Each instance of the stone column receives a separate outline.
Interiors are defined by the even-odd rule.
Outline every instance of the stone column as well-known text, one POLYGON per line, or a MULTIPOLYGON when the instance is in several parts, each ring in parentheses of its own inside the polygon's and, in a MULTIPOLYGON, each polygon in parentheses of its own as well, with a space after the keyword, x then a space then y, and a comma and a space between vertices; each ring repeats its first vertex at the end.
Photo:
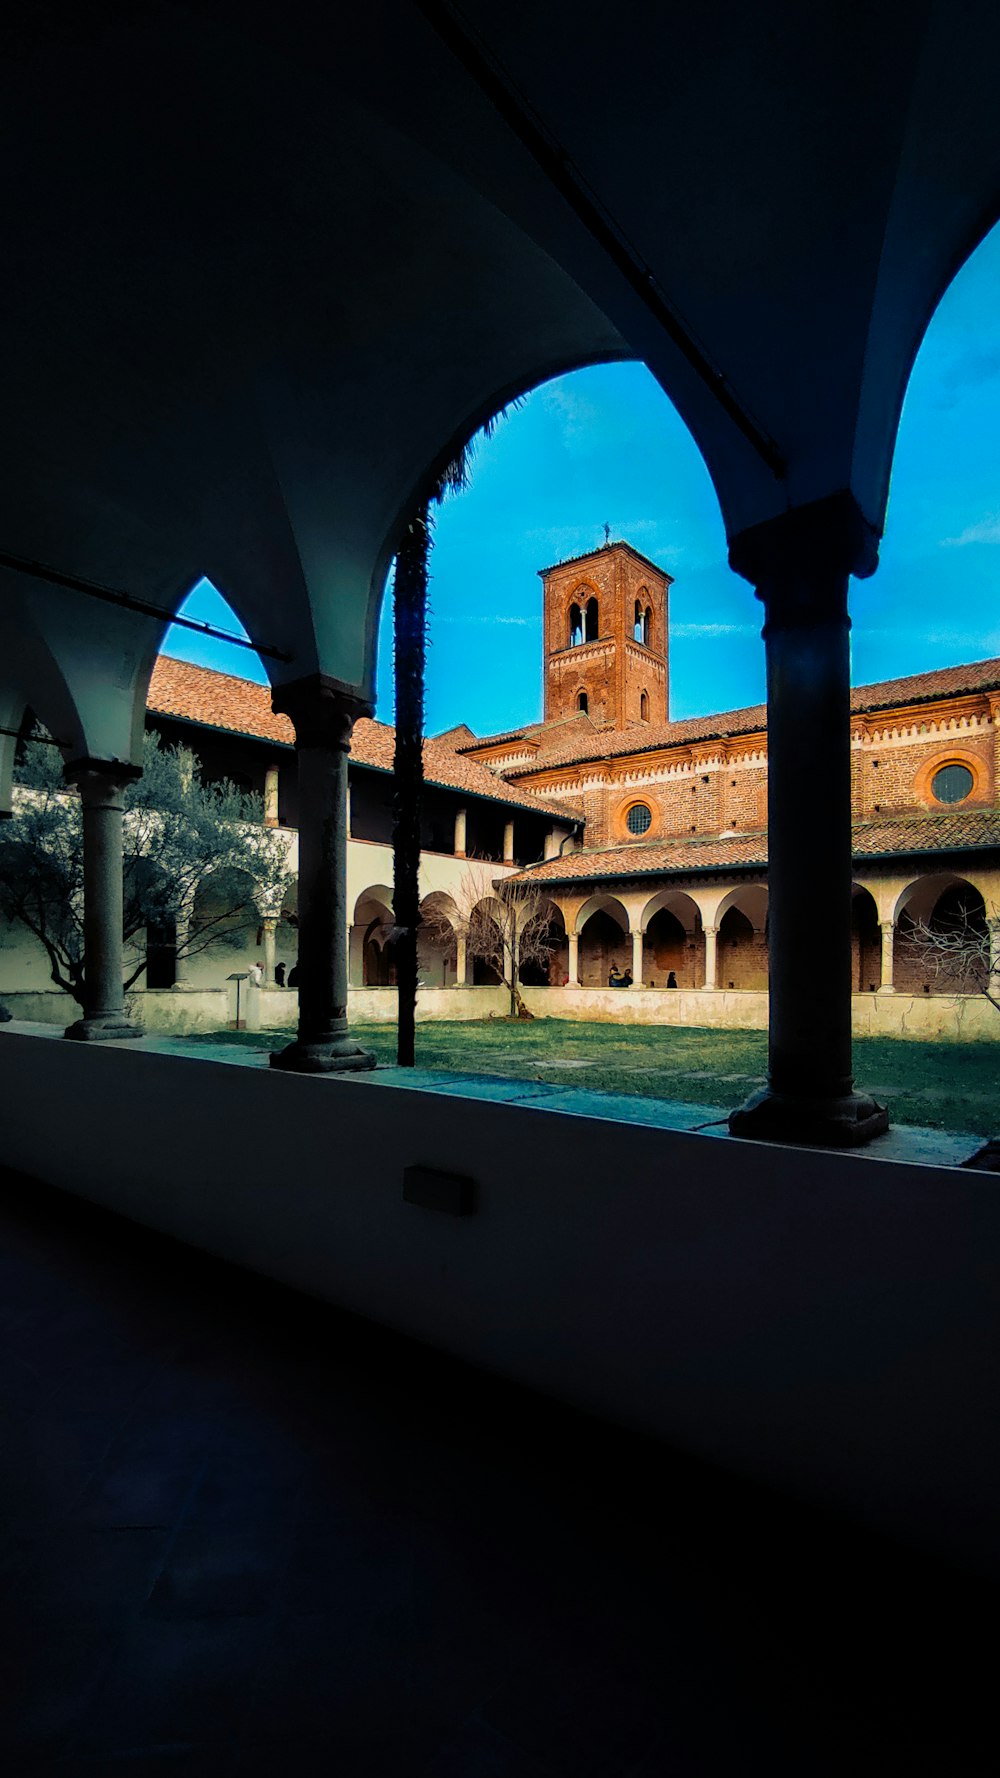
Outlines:
POLYGON ((705 943, 705 975, 704 986, 706 990, 716 990, 718 985, 717 980, 717 950, 718 928, 714 926, 705 926, 703 930, 705 943))
POLYGON ((456 939, 456 986, 467 986, 467 941, 464 934, 457 934, 456 939))
POLYGON ((467 810, 463 807, 456 811, 454 829, 454 856, 461 858, 466 857, 466 842, 467 810))
POLYGON ((503 842, 503 863, 513 863, 515 855, 514 850, 514 823, 512 819, 505 823, 503 842))
POLYGON ((279 769, 275 764, 267 768, 265 774, 264 797, 264 825, 272 827, 279 825, 278 803, 279 799, 279 769))
POLYGON ((349 840, 352 836, 352 810, 351 787, 350 782, 348 777, 345 795, 345 809, 346 831, 349 840))
POLYGON ((274 689, 273 709, 290 717, 295 727, 299 796, 298 963, 298 1034, 294 1043, 271 1055, 271 1065, 280 1069, 321 1073, 372 1068, 375 1059, 350 1036, 347 1018, 347 834, 346 811, 347 769, 351 734, 356 717, 372 710, 355 692, 322 674, 274 689))
POLYGON ((891 919, 880 923, 881 941, 881 975, 879 993, 884 994, 891 994, 895 992, 893 981, 894 923, 891 919))
POLYGON ((567 968, 568 978, 568 986, 579 986, 578 959, 579 935, 570 931, 567 935, 568 949, 568 963, 567 968))
POLYGON ((278 919, 273 916, 266 916, 262 918, 263 940, 263 985, 270 987, 275 986, 276 938, 278 919))
POLYGON ((632 945, 632 987, 641 988, 643 984, 643 934, 641 930, 633 929, 631 933, 632 945))
POLYGON ((752 582, 764 605, 768 695, 769 915, 769 1084, 729 1117, 731 1132, 757 1138, 842 1146, 863 1144, 888 1128, 888 1113, 869 1096, 853 1092, 851 1049, 851 819, 849 625, 847 595, 848 574, 872 572, 876 559, 874 536, 851 495, 843 492, 744 531, 731 545, 730 564, 752 582))
POLYGON ((142 1031, 125 1016, 123 980, 123 814, 125 785, 141 776, 141 768, 117 762, 88 759, 71 762, 65 769, 66 781, 79 787, 83 811, 85 1014, 65 1031, 66 1038, 93 1041, 139 1037, 142 1031))

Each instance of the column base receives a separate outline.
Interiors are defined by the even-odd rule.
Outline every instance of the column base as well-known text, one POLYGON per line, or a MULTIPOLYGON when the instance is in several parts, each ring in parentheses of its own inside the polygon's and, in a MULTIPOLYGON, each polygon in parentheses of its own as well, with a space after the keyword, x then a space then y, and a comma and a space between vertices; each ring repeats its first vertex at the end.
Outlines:
POLYGON ((287 1071, 317 1074, 369 1070, 376 1066, 376 1056, 361 1047, 347 1032, 330 1039, 318 1041, 294 1041, 283 1049, 270 1054, 270 1066, 287 1071))
POLYGON ((847 1147, 863 1146, 889 1128, 889 1111, 868 1095, 855 1093, 834 1098, 802 1099, 779 1093, 766 1086, 731 1113, 728 1121, 730 1134, 757 1140, 785 1142, 812 1146, 847 1147))
POLYGON ((965 1160, 959 1163, 962 1168, 991 1173, 1000 1174, 1000 1138, 989 1138, 986 1143, 965 1160))
POLYGON ((64 1032, 64 1037, 71 1040, 90 1042, 101 1041, 115 1041, 137 1039, 144 1035, 143 1029, 122 1015, 105 1014, 84 1017, 71 1024, 64 1032))

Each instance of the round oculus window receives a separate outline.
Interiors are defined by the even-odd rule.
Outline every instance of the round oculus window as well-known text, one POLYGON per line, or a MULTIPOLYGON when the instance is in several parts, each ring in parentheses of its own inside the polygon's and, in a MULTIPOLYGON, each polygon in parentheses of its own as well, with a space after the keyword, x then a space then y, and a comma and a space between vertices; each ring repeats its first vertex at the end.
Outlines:
POLYGON ((635 803, 629 808, 626 818, 626 825, 629 833, 636 837, 644 834, 650 829, 652 822, 652 815, 648 806, 643 803, 635 803))
POLYGON ((951 764, 943 767, 934 774, 931 784, 932 795, 940 804, 955 804, 967 798, 974 786, 974 777, 970 769, 962 764, 951 764))

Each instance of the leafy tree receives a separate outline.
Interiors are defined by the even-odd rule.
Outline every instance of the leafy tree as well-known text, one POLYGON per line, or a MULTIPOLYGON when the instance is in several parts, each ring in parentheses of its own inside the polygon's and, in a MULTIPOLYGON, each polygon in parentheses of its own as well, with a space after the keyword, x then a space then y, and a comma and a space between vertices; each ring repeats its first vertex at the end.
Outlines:
MULTIPOLYGON (((175 927, 178 961, 211 949, 238 946, 248 920, 257 922, 261 907, 278 908, 290 878, 284 841, 263 824, 262 800, 239 791, 231 782, 203 783, 197 758, 186 749, 163 747, 155 732, 145 736, 142 777, 126 790, 123 845, 124 939, 127 958, 125 990, 132 988, 146 971, 146 931, 175 927)), ((13 924, 20 922, 42 944, 48 956, 51 980, 84 1005, 85 982, 82 804, 78 793, 64 784, 60 756, 52 746, 36 739, 27 744, 19 772, 14 814, 0 829, 0 915, 13 924)))

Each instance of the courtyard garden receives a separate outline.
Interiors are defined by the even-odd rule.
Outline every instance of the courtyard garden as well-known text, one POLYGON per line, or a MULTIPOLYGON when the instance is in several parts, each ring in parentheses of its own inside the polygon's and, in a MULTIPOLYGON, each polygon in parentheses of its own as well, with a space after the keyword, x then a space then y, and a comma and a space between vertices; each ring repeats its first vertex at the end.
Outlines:
MULTIPOLYGON (((647 1098, 680 1100, 730 1110, 765 1080, 767 1056, 767 1033, 683 1027, 623 1027, 610 1024, 538 1019, 517 1024, 498 1020, 423 1023, 417 1027, 417 1065, 422 1068, 532 1080, 647 1098)), ((854 1043, 855 1075, 866 1090, 889 1102, 894 1122, 985 1135, 1000 1133, 1000 1045, 990 1043, 918 1042, 859 1037, 854 1043)), ((395 1026, 386 1023, 351 1028, 382 1065, 395 1063, 395 1026)), ((205 1043, 231 1042, 266 1051, 284 1047, 294 1033, 274 1030, 260 1033, 221 1032, 204 1035, 205 1043)))

